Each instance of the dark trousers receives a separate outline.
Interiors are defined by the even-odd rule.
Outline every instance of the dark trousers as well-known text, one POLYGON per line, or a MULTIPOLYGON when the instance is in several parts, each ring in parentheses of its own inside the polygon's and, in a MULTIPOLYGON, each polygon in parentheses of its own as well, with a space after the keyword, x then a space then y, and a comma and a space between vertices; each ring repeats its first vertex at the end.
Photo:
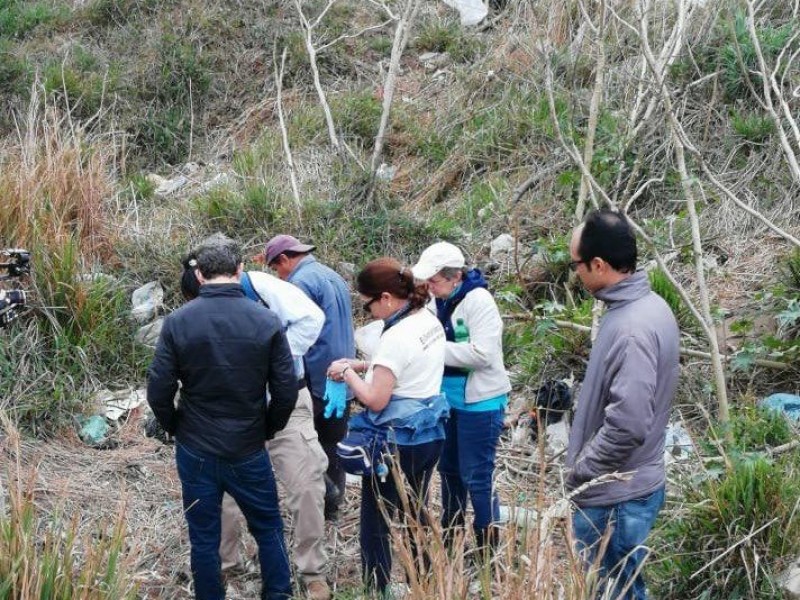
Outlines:
POLYGON ((484 538, 488 528, 499 519, 499 501, 493 487, 493 477, 497 445, 503 426, 504 414, 502 410, 475 412, 452 409, 446 425, 446 435, 438 468, 441 474, 442 502, 443 507, 441 520, 443 528, 464 527, 468 495, 474 512, 473 526, 479 538, 484 538))
POLYGON ((326 419, 323 415, 325 404, 323 399, 312 394, 314 413, 314 423, 320 443, 328 459, 327 476, 338 488, 338 497, 332 497, 326 488, 326 507, 336 508, 344 495, 346 480, 346 472, 341 468, 336 451, 336 444, 343 439, 347 432, 347 426, 350 410, 349 403, 342 418, 333 417, 326 419))
MULTIPOLYGON (((573 526, 577 547, 587 568, 592 568, 602 539, 608 528, 613 528, 605 552, 600 561, 600 577, 614 588, 613 598, 623 600, 646 600, 647 594, 641 566, 648 554, 644 544, 656 520, 657 515, 664 502, 665 488, 661 487, 649 495, 609 506, 576 508, 573 518, 573 526), (624 595, 623 590, 629 586, 624 595)), ((598 593, 598 599, 602 593, 602 588, 598 593)))
POLYGON ((198 452, 179 443, 176 446, 176 462, 182 489, 184 511, 188 525, 191 548, 191 565, 196 600, 224 600, 225 595, 222 583, 219 551, 221 534, 221 502, 224 491, 235 499, 246 519, 250 531, 258 545, 263 586, 261 596, 262 600, 284 600, 292 597, 289 565, 284 540, 282 520, 279 512, 277 490, 270 460, 266 448, 246 457, 228 460, 198 452))
MULTIPOLYGON (((389 517, 393 517, 395 513, 405 514, 394 479, 391 472, 384 483, 375 477, 363 477, 360 520, 360 538, 362 571, 366 587, 383 593, 389 584, 392 562, 389 524, 381 511, 381 501, 389 517)), ((411 514, 407 516, 424 526, 429 524, 424 509, 431 477, 440 454, 442 442, 440 440, 414 446, 397 446, 400 468, 408 482, 410 489, 406 490, 409 499, 411 514)), ((412 537, 412 552, 419 561, 418 551, 412 537)))

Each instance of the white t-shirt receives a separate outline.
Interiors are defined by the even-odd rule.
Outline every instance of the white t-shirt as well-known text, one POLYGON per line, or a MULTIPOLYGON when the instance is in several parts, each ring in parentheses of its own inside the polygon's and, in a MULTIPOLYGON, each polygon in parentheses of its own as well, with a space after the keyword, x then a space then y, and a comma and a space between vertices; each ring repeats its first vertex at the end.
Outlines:
POLYGON ((440 393, 444 367, 445 345, 445 333, 438 319, 428 309, 422 308, 415 313, 403 318, 381 336, 379 344, 365 378, 366 382, 371 383, 374 366, 380 365, 390 369, 397 379, 393 394, 398 396, 410 398, 427 398, 440 393))

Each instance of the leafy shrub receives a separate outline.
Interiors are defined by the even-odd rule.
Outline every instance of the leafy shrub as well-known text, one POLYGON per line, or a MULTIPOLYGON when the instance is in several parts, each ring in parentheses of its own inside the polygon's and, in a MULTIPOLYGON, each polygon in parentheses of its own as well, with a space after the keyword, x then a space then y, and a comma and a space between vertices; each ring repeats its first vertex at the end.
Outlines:
POLYGON ((734 441, 734 448, 742 452, 758 451, 788 443, 793 437, 793 431, 785 416, 777 411, 761 408, 750 405, 737 407, 732 416, 730 425, 732 429, 734 441))

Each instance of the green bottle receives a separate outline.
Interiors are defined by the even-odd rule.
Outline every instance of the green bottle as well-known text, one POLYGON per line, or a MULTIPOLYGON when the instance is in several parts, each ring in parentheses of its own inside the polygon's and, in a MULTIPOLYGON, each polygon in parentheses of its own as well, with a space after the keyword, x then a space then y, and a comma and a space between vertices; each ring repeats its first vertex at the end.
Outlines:
POLYGON ((458 318, 454 327, 454 340, 456 343, 469 342, 469 329, 465 324, 463 318, 458 318))

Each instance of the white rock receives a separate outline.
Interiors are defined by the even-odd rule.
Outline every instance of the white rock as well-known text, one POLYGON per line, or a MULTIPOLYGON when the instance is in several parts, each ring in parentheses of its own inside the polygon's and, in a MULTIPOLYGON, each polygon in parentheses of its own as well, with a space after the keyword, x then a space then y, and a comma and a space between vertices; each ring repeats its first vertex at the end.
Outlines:
POLYGON ((196 162, 187 162, 183 167, 183 172, 189 174, 193 174, 200 170, 200 165, 196 162))
POLYGON ((136 321, 144 323, 156 316, 157 312, 163 305, 164 290, 158 281, 154 281, 148 283, 134 291, 132 297, 133 308, 131 314, 136 321))
POLYGON ((511 235, 506 233, 499 236, 492 241, 490 247, 490 259, 493 261, 504 262, 513 251, 515 246, 515 238, 511 235))

